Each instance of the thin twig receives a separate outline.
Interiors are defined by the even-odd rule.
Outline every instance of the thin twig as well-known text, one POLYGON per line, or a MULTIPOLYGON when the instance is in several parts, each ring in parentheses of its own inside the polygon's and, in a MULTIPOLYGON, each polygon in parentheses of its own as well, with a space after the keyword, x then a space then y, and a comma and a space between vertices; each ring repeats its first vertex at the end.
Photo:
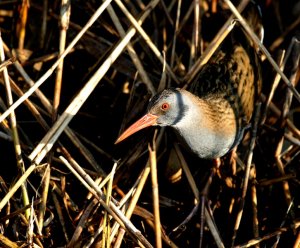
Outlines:
MULTIPOLYGON (((22 173, 24 173, 25 169, 20 142, 19 135, 17 127, 17 121, 16 116, 14 111, 13 110, 10 114, 10 123, 12 132, 12 136, 14 144, 16 160, 17 162, 17 166, 21 172, 22 173)), ((3 76, 5 85, 7 104, 7 106, 11 106, 13 103, 13 98, 11 89, 9 81, 9 76, 7 68, 5 67, 3 71, 3 76)), ((21 186, 22 192, 23 205, 28 205, 30 201, 29 200, 29 199, 26 182, 21 186)), ((3 62, 5 61, 5 57, 2 40, 1 33, 0 31, 0 61, 3 62)), ((25 212, 26 217, 28 220, 30 215, 30 211, 28 208, 25 212)))
POLYGON ((56 193, 55 192, 51 192, 52 198, 53 201, 57 212, 64 235, 65 239, 68 244, 69 241, 68 234, 65 223, 64 218, 64 216, 62 212, 61 206, 56 196, 56 193))
POLYGON ((175 59, 176 43, 176 38, 177 40, 176 34, 178 31, 179 23, 180 21, 181 7, 182 0, 178 0, 178 3, 176 15, 176 20, 174 30, 173 40, 172 45, 171 54, 171 58, 170 67, 172 68, 174 67, 175 59))
POLYGON ((39 207, 38 218, 38 223, 39 229, 42 233, 44 221, 44 217, 46 210, 47 205, 48 193, 50 181, 50 177, 51 173, 50 166, 51 165, 47 164, 44 171, 44 176, 42 182, 43 187, 42 194, 42 201, 39 207))
MULTIPOLYGON (((258 208, 257 192, 256 185, 256 169, 254 165, 250 170, 251 191, 251 197, 253 217, 253 222, 252 226, 253 228, 253 232, 254 238, 258 238, 259 236, 259 227, 258 208)), ((259 246, 256 246, 256 248, 259 248, 259 246)))
POLYGON ((42 16, 41 29, 40 27, 39 39, 40 37, 39 44, 40 48, 44 48, 47 31, 47 24, 48 14, 47 16, 48 8, 48 0, 43 0, 43 5, 42 16))
POLYGON ((251 247, 264 241, 273 238, 275 236, 282 234, 288 231, 288 229, 286 228, 280 228, 279 230, 272 233, 267 234, 262 237, 250 240, 247 243, 235 246, 233 247, 236 248, 244 248, 251 247))
MULTIPOLYGON (((274 95, 276 89, 279 83, 281 78, 279 74, 277 73, 276 75, 270 91, 268 97, 266 101, 264 110, 262 114, 261 123, 262 126, 265 122, 267 117, 267 112, 270 104, 274 95)), ((283 70, 284 70, 285 65, 284 61, 285 51, 282 51, 279 62, 280 69, 283 70)))
POLYGON ((19 27, 18 34, 19 38, 18 43, 18 49, 22 50, 24 47, 24 43, 26 31, 26 26, 28 13, 29 5, 29 0, 24 0, 21 5, 19 17, 19 27))
POLYGON ((287 35, 300 24, 300 16, 298 16, 298 18, 291 24, 286 28, 285 29, 283 33, 272 43, 270 47, 269 46, 270 51, 275 51, 275 49, 279 47, 284 41, 287 35))
MULTIPOLYGON (((110 235, 111 233, 110 218, 107 211, 105 211, 103 219, 102 228, 103 232, 102 233, 102 248, 108 247, 107 248, 111 247, 110 235)), ((107 189, 106 199, 106 203, 109 207, 110 204, 112 192, 113 181, 115 173, 116 167, 117 167, 117 163, 114 163, 114 165, 111 171, 111 176, 108 182, 107 189)))
MULTIPOLYGON (((62 0, 61 3, 61 8, 60 12, 61 16, 60 21, 60 29, 59 50, 59 56, 63 53, 65 49, 67 32, 69 26, 69 22, 71 11, 71 5, 70 0, 62 0)), ((52 122, 55 122, 57 118, 57 113, 60 102, 61 91, 62 83, 62 79, 64 60, 62 59, 57 67, 56 72, 56 76, 54 92, 53 105, 52 118, 52 122)))

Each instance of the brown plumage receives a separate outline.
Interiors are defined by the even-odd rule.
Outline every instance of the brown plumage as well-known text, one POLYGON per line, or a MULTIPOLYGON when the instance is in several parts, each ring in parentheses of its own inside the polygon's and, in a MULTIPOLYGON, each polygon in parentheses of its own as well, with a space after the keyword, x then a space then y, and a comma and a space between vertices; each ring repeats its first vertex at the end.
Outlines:
POLYGON ((219 132, 228 133, 232 132, 236 134, 236 138, 232 146, 236 145, 241 138, 244 129, 250 122, 254 108, 255 103, 261 91, 262 85, 262 80, 261 76, 260 63, 254 49, 247 44, 246 48, 240 43, 235 43, 229 51, 220 50, 214 58, 207 64, 203 68, 196 79, 188 90, 202 99, 210 106, 211 110, 209 116, 213 125, 221 131, 219 132))

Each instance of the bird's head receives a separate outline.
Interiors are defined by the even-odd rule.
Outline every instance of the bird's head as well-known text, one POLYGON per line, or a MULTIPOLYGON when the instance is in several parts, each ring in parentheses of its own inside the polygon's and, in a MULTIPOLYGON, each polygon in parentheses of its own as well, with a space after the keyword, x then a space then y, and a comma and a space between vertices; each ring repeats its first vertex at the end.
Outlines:
POLYGON ((115 143, 118 143, 125 139, 136 132, 147 127, 152 126, 172 126, 179 122, 184 116, 186 111, 187 111, 188 107, 184 102, 184 97, 181 89, 167 89, 156 95, 150 100, 147 111, 147 114, 145 115, 133 124, 126 130, 122 134, 115 143))

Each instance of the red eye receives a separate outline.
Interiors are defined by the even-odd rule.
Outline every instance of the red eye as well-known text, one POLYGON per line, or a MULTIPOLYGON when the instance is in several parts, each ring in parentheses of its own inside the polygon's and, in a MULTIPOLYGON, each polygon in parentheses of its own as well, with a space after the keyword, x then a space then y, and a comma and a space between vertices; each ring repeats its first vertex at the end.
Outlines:
POLYGON ((169 109, 169 104, 167 103, 163 103, 161 107, 162 111, 163 109, 164 111, 169 109))

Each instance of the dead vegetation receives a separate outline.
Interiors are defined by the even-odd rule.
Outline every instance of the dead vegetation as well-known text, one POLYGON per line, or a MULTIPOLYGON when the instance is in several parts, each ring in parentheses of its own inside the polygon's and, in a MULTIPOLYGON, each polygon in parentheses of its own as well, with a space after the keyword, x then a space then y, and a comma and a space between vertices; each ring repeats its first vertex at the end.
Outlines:
MULTIPOLYGON (((113 145, 122 130, 144 113, 149 99, 155 92, 167 87, 184 87, 208 60, 218 46, 236 24, 243 27, 243 22, 230 6, 230 0, 218 1, 135 1, 52 1, 6 0, 0 2, 1 54, 0 75, 1 112, 0 149, 1 174, 0 201, 1 247, 165 247, 300 247, 299 218, 299 147, 300 143, 299 116, 299 47, 300 7, 297 1, 284 3, 278 0, 261 1, 265 31, 264 47, 257 41, 249 29, 248 34, 259 48, 262 59, 264 91, 252 125, 235 155, 227 155, 217 163, 197 159, 182 148, 170 130, 149 129, 136 134, 121 144, 113 145)), ((243 8, 244 0, 238 9, 243 8)))

